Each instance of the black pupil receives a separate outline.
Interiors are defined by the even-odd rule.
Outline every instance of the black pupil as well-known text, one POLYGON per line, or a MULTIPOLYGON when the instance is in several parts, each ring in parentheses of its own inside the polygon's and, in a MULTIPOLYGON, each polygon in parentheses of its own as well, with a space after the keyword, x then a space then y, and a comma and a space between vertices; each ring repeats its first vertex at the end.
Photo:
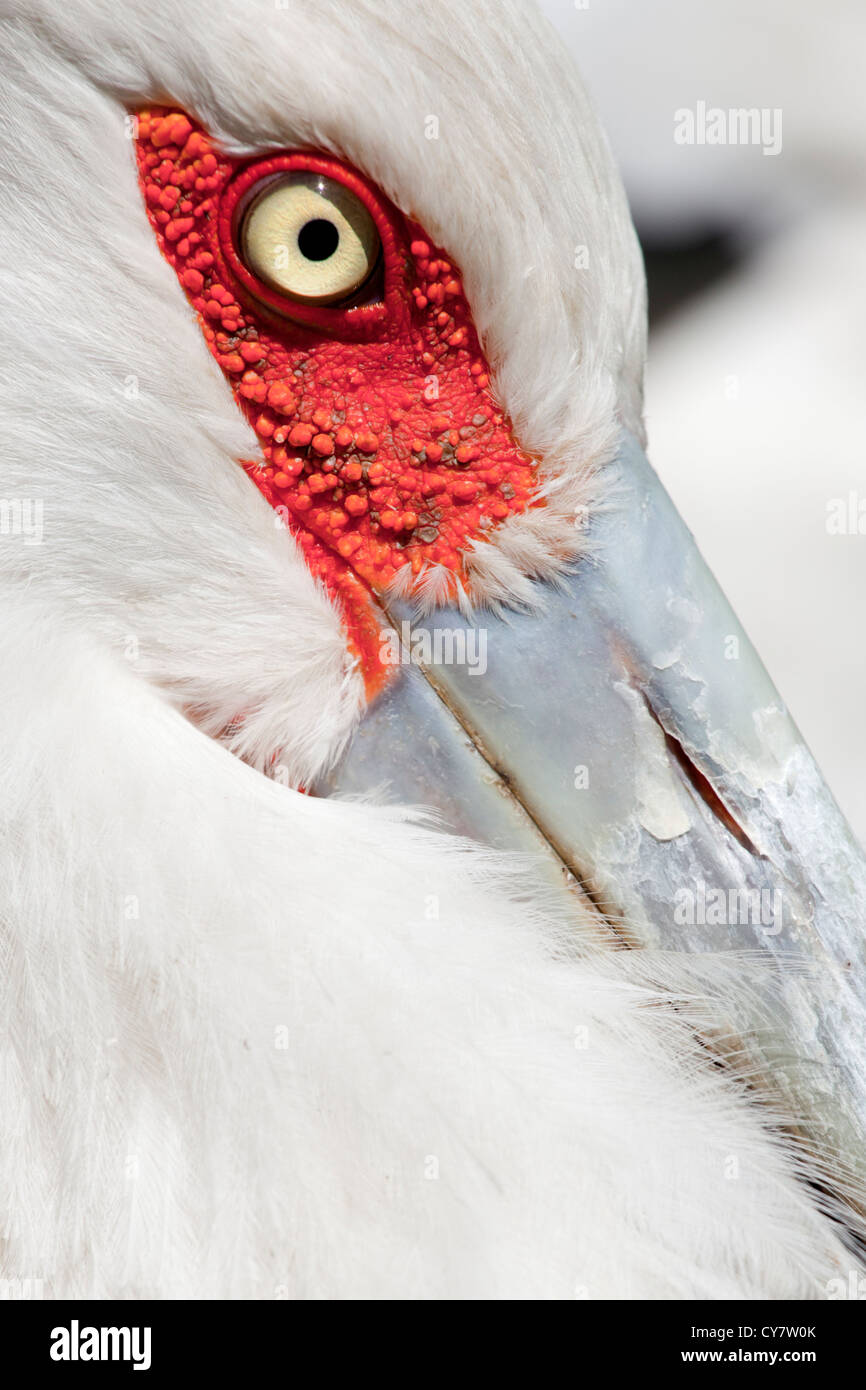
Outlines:
POLYGON ((299 231, 297 241, 302 255, 308 260, 316 262, 327 260, 336 250, 339 242, 339 231, 333 223, 325 219, 314 219, 307 222, 299 231))

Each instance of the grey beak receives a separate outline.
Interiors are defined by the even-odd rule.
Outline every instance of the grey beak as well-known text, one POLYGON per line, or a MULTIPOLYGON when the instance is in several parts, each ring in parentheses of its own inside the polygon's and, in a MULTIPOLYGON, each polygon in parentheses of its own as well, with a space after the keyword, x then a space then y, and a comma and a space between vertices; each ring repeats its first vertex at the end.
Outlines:
POLYGON ((760 1016, 760 1069, 818 1141, 830 1143, 866 1175, 866 976, 862 924, 866 899, 866 861, 761 663, 634 437, 624 434, 611 481, 616 504, 590 521, 593 550, 560 588, 549 586, 542 613, 479 617, 474 626, 451 608, 416 623, 408 607, 388 606, 400 674, 368 712, 341 764, 315 791, 327 795, 368 793, 388 783, 392 799, 438 809, 452 829, 502 849, 532 853, 560 893, 586 892, 610 930, 630 944, 680 952, 758 951, 778 961, 783 985, 760 1016))

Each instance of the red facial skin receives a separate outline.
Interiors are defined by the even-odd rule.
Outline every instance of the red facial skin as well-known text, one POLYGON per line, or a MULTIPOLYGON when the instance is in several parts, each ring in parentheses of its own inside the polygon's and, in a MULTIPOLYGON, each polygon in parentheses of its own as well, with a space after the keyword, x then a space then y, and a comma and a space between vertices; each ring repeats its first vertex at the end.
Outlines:
POLYGON ((481 351, 458 272, 417 225, 408 220, 350 166, 328 157, 300 151, 251 160, 227 156, 185 113, 154 107, 137 114, 137 159, 146 208, 163 254, 174 267, 210 346, 261 445, 261 459, 243 462, 246 471, 300 542, 312 572, 323 581, 341 609, 352 646, 358 655, 369 695, 380 689, 392 668, 379 662, 379 625, 370 595, 383 592, 406 565, 415 577, 432 561, 465 578, 462 557, 467 545, 511 514, 536 504, 537 465, 514 441, 512 428, 490 392, 488 366, 481 351), (300 305, 263 284, 241 263, 234 239, 234 213, 242 195, 271 173, 292 168, 315 170, 345 184, 363 201, 375 221, 382 243, 381 292, 351 307, 300 305))

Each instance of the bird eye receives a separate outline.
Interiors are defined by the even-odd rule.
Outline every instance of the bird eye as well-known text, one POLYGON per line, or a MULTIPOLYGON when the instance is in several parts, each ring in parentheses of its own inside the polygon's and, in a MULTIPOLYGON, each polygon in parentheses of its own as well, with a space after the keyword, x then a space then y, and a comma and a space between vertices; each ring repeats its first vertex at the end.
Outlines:
POLYGON ((382 244, 372 216, 359 197, 340 182, 313 171, 300 170, 270 178, 254 192, 242 214, 239 239, 240 258, 250 272, 276 291, 303 304, 332 305, 352 297, 364 284, 376 266, 382 244))

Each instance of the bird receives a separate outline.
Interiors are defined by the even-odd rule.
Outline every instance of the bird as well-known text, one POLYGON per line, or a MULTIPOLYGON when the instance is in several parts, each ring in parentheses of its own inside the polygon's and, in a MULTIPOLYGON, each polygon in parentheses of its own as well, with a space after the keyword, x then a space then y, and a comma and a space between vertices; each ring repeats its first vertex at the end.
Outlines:
POLYGON ((532 4, 403 6, 391 0, 106 5, 100 0, 40 0, 4 11, 3 293, 6 310, 2 540, 3 1019, 2 1278, 38 1281, 49 1298, 578 1299, 827 1297, 859 1268, 855 958, 862 862, 791 723, 646 463, 641 408, 646 296, 638 246, 617 172, 575 69, 532 4), (721 882, 758 906, 720 951, 711 911, 721 882))

